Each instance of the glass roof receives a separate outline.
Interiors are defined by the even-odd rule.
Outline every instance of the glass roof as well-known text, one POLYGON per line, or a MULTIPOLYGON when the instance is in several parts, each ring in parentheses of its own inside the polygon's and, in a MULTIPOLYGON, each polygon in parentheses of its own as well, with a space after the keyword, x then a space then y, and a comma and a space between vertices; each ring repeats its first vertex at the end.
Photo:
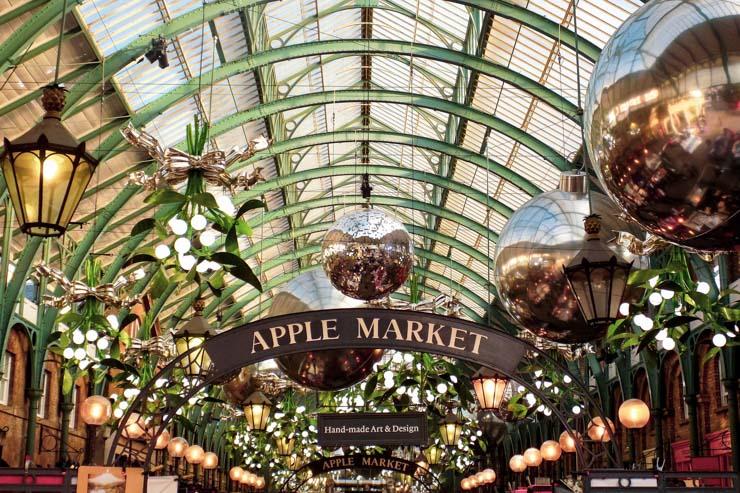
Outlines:
MULTIPOLYGON (((578 112, 598 51, 627 16, 642 4, 636 0, 581 0, 577 6, 579 40, 574 42, 574 3, 569 0, 513 0, 490 3, 477 0, 215 0, 87 0, 72 7, 65 19, 60 70, 72 100, 64 116, 67 127, 104 159, 75 217, 80 223, 50 249, 50 262, 64 265, 77 253, 98 255, 117 269, 116 259, 131 252, 130 228, 153 211, 127 182, 128 173, 147 164, 145 155, 128 147, 118 136, 119 128, 129 121, 153 134, 166 146, 179 145, 194 114, 210 122, 216 128, 210 146, 226 150, 264 134, 285 151, 247 166, 261 166, 266 180, 314 169, 325 170, 319 178, 275 188, 266 194, 267 212, 254 213, 252 245, 243 245, 268 288, 262 295, 242 285, 225 304, 225 326, 259 315, 275 289, 298 272, 318 266, 316 248, 329 224, 358 206, 359 176, 371 165, 376 207, 387 209, 412 228, 419 253, 417 264, 427 292, 455 294, 468 308, 467 316, 483 317, 494 296, 486 260, 492 257, 497 236, 510 214, 537 192, 555 188, 561 170, 573 167, 581 142, 578 112), (163 70, 142 57, 152 39, 160 35, 168 40, 169 67, 163 70), (291 101, 290 108, 247 120, 233 116, 282 99, 291 101)), ((24 8, 24 2, 0 0, 0 61, 3 71, 0 99, 0 134, 12 140, 40 119, 39 90, 53 77, 60 17, 42 15, 42 9, 61 11, 62 1, 52 0, 42 7, 24 8)), ((184 290, 156 303, 165 324, 172 325, 188 312, 192 294, 184 290)), ((20 256, 26 240, 18 234, 12 245, 20 256)))

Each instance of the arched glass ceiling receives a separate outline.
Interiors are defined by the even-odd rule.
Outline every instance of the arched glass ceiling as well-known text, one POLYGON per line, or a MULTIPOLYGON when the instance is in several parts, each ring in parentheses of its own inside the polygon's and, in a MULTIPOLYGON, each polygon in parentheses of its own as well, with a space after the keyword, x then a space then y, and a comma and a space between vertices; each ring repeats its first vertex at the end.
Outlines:
MULTIPOLYGON (((47 255, 73 275, 88 254, 100 255, 109 266, 108 276, 114 278, 128 252, 153 240, 129 235, 135 221, 157 212, 142 204, 140 190, 127 184, 128 173, 147 166, 146 156, 128 147, 117 131, 127 121, 146 129, 167 145, 180 144, 187 124, 196 114, 213 124, 213 145, 226 150, 264 133, 274 139, 274 147, 240 167, 262 166, 267 180, 254 191, 239 195, 239 201, 263 192, 269 209, 251 217, 256 226, 253 241, 242 246, 271 290, 298 273, 314 267, 322 234, 335 218, 360 204, 358 174, 372 172, 375 205, 393 212, 413 231, 419 254, 419 271, 428 294, 453 293, 463 301, 469 318, 483 317, 493 295, 488 265, 499 232, 512 212, 537 192, 555 187, 560 170, 571 168, 580 146, 578 74, 583 92, 601 47, 622 21, 642 3, 637 0, 579 0, 577 7, 579 36, 574 33, 574 4, 568 0, 220 0, 204 2, 195 0, 70 0, 62 49, 62 77, 70 91, 64 120, 74 134, 84 139, 103 161, 76 216, 80 223, 62 241, 50 241, 47 255), (164 71, 142 59, 153 37, 166 36, 170 66, 164 71)), ((52 78, 63 0, 18 2, 0 1, 1 134, 12 139, 40 119, 39 90, 52 78)), ((235 281, 229 288, 223 314, 230 324, 269 305, 270 290, 261 295, 235 281)), ((10 291, 21 286, 29 266, 39 259, 43 249, 40 240, 25 241, 18 233, 11 244, 17 274, 10 291)), ((172 324, 187 313, 194 292, 173 290, 154 302, 153 311, 172 324)), ((211 299, 208 312, 215 317, 217 301, 211 299)))

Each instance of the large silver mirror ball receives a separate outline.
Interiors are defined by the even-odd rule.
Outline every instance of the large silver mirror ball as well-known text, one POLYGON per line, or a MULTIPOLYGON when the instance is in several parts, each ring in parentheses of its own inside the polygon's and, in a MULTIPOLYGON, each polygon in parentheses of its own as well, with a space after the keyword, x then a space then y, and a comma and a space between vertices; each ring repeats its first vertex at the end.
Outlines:
MULTIPOLYGON (((583 219, 590 212, 587 195, 555 190, 538 195, 520 207, 511 217, 500 234, 495 253, 494 266, 494 277, 500 300, 509 313, 519 325, 541 337, 560 343, 582 343, 592 341, 604 335, 595 332, 587 326, 563 273, 563 269, 581 249, 585 240, 583 219)), ((602 239, 607 240, 614 236, 613 231, 625 231, 639 234, 639 229, 619 219, 615 213, 616 206, 605 195, 592 193, 592 211, 602 216, 602 239)), ((629 261, 638 260, 623 248, 612 246, 617 258, 629 261)))
POLYGON ((322 245, 322 260, 324 269, 332 285, 346 296, 362 300, 371 300, 383 298, 402 286, 410 274, 413 264, 413 244, 412 239, 402 223, 381 210, 367 208, 350 213, 339 219, 325 235, 322 245))
POLYGON ((740 76, 740 2, 724 0, 653 0, 634 13, 617 31, 604 48, 591 77, 585 105, 585 133, 588 152, 603 187, 628 216, 650 232, 674 243, 703 251, 740 250, 740 76))

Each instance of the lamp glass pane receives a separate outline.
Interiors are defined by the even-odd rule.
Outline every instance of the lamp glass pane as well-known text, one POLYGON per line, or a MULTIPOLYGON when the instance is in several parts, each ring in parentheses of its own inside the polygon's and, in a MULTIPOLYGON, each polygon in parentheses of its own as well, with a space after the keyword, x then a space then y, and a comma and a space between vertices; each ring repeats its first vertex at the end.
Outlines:
POLYGON ((42 198, 41 216, 40 221, 49 224, 57 224, 61 215, 61 210, 66 200, 68 190, 70 186, 74 186, 74 183, 70 183, 73 173, 73 162, 70 156, 62 153, 47 151, 42 166, 42 198))
POLYGON ((22 210, 25 217, 23 218, 24 222, 37 222, 39 219, 38 211, 39 189, 39 180, 40 160, 36 154, 29 152, 21 152, 15 156, 14 164, 15 178, 17 182, 19 190, 19 202, 20 207, 15 210, 22 210))
POLYGON ((70 187, 69 194, 64 204, 59 223, 62 227, 66 228, 70 221, 92 177, 95 168, 88 162, 82 158, 76 169, 72 178, 73 182, 70 187))

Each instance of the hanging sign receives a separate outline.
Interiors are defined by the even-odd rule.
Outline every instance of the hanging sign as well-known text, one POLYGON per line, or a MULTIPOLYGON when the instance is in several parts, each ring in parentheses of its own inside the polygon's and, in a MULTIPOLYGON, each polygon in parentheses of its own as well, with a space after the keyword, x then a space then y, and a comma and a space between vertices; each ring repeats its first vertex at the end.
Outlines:
POLYGON ((412 445, 425 446, 428 442, 427 418, 425 413, 411 412, 407 413, 323 413, 318 415, 317 422, 318 431, 317 436, 318 444, 323 447, 356 446, 388 445, 393 446, 412 445))
POLYGON ((409 476, 414 476, 419 466, 412 462, 397 457, 377 455, 349 455, 347 456, 340 456, 323 458, 309 463, 306 467, 311 471, 314 476, 332 471, 350 469, 374 469, 394 471, 409 476))
POLYGON ((527 350, 532 348, 525 343, 499 330, 461 319, 423 312, 389 309, 358 308, 310 311, 267 318, 225 332, 206 341, 204 347, 213 364, 213 371, 218 374, 232 372, 248 364, 285 355, 312 351, 351 348, 392 349, 433 353, 469 361, 497 369, 506 374, 513 374, 527 350))

